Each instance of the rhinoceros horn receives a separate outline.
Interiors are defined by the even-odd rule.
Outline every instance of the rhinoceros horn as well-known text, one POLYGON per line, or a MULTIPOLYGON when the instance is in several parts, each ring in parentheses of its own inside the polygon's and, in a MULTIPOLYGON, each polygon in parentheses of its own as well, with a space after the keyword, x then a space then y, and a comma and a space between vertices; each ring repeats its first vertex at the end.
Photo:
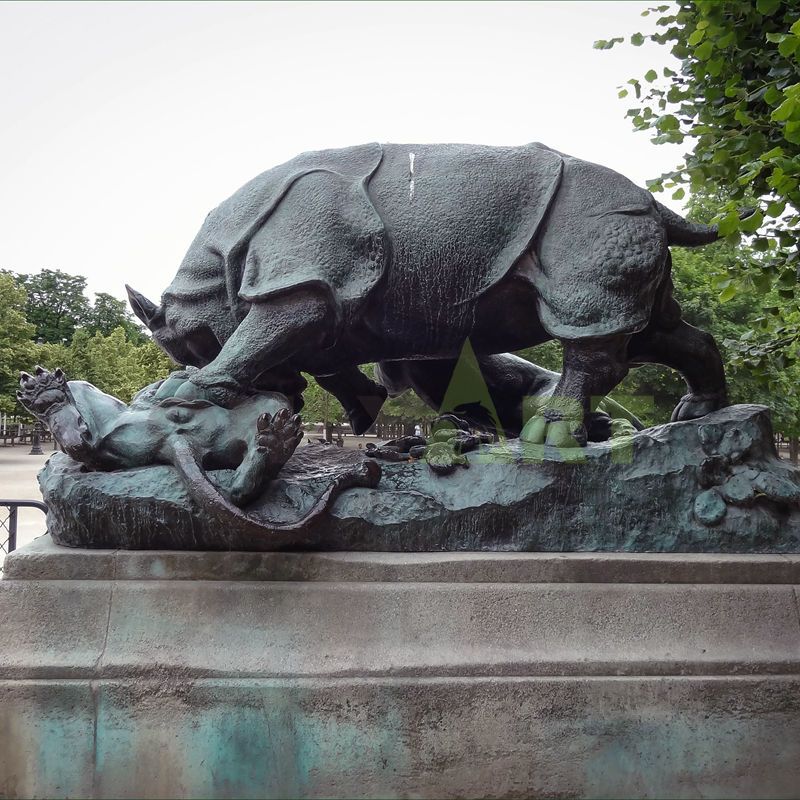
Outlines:
POLYGON ((126 284, 126 288, 130 305, 133 311, 136 315, 148 328, 152 328, 151 324, 158 314, 160 308, 146 297, 126 284))

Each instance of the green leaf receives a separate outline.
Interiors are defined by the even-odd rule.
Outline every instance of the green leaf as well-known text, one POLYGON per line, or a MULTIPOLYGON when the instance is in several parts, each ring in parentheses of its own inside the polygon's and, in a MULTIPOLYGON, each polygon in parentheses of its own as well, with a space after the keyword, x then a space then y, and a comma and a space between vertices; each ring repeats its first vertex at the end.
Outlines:
POLYGON ((765 162, 770 160, 776 158, 783 156, 784 152, 782 148, 778 146, 764 153, 760 156, 760 160, 765 162))
POLYGON ((739 227, 742 232, 747 233, 754 233, 760 227, 763 222, 763 213, 761 210, 757 210, 754 214, 741 221, 739 227))
POLYGON ((716 77, 720 75, 725 64, 725 60, 721 58, 710 60, 707 64, 707 69, 710 75, 716 77))
POLYGON ((624 98, 628 95, 628 91, 627 89, 623 89, 618 92, 618 97, 620 98, 624 98))
POLYGON ((615 37, 609 40, 598 40, 593 43, 593 49, 605 50, 612 49, 615 44, 624 42, 624 38, 620 37, 615 37))
POLYGON ((727 150, 723 149, 718 149, 713 152, 712 158, 712 163, 717 164, 723 164, 731 160, 731 154, 727 150))
POLYGON ((775 201, 770 203, 767 207, 767 214, 772 217, 776 217, 780 216, 783 212, 786 204, 785 201, 775 201))
POLYGON ((713 49, 713 44, 709 41, 705 41, 696 48, 694 52, 695 57, 700 61, 706 61, 712 53, 713 49))
POLYGON ((759 13, 766 16, 771 16, 780 6, 782 0, 757 0, 756 7, 759 13))
POLYGON ((753 284, 754 286, 760 294, 766 294, 770 291, 772 284, 769 274, 765 273, 761 273, 753 276, 753 284))
POLYGON ((782 92, 773 85, 768 88, 765 93, 763 98, 766 103, 772 106, 777 105, 784 97, 782 92))
POLYGON ((672 199, 679 200, 683 199, 685 195, 685 190, 682 188, 678 188, 672 195, 672 199))
POLYGON ((800 20, 797 20, 790 28, 790 32, 796 36, 800 36, 800 20))
POLYGON ((731 211, 720 221, 718 227, 720 237, 725 237, 737 232, 739 229, 739 216, 735 211, 731 211))
POLYGON ((771 120, 778 122, 789 120, 792 116, 795 110, 796 105, 796 101, 793 97, 789 97, 771 113, 771 120))
POLYGON ((725 49, 729 47, 736 39, 736 30, 734 29, 725 34, 716 41, 716 45, 718 49, 725 49))
POLYGON ((680 126, 678 119, 673 115, 665 115, 658 118, 656 125, 657 129, 664 132, 669 131, 679 130, 680 126))
POLYGON ((733 283, 727 287, 720 293, 718 298, 721 303, 725 303, 732 299, 737 293, 737 288, 733 283))
POLYGON ((641 46, 644 42, 644 36, 640 33, 634 33, 630 38, 631 44, 635 46, 641 46))
POLYGON ((778 282, 779 287, 786 288, 794 287, 797 283, 797 274, 795 270, 791 269, 787 269, 782 272, 778 282))
POLYGON ((800 39, 795 36, 784 38, 784 40, 778 45, 778 51, 783 57, 787 58, 795 52, 800 44, 800 39))
POLYGON ((704 39, 705 35, 705 30, 698 28, 688 37, 687 42, 690 46, 696 46, 704 39))
POLYGON ((655 81, 658 76, 656 71, 650 68, 644 77, 646 81, 651 82, 655 81))

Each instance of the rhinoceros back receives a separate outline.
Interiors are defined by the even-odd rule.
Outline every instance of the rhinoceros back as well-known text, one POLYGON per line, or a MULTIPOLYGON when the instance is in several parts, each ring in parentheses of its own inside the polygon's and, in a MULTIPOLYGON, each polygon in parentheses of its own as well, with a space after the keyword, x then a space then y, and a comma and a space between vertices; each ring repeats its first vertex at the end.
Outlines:
POLYGON ((239 306, 303 286, 317 286, 330 300, 342 324, 357 319, 369 294, 383 281, 383 331, 390 337, 407 329, 409 319, 414 319, 416 331, 440 347, 444 337, 459 343, 471 330, 477 298, 506 274, 532 242, 559 186, 563 156, 541 145, 498 147, 459 144, 425 145, 372 144, 343 149, 305 153, 256 177, 209 214, 164 297, 172 319, 214 316, 210 306, 225 304, 235 318, 239 306))
POLYGON ((383 221, 391 250, 382 302, 383 310, 382 329, 388 337, 401 337, 413 318, 417 342, 437 347, 461 343, 473 327, 477 299, 508 272, 533 241, 559 185, 563 159, 559 153, 537 144, 514 147, 496 147, 467 144, 409 145, 385 144, 382 163, 369 183, 369 193, 383 221))

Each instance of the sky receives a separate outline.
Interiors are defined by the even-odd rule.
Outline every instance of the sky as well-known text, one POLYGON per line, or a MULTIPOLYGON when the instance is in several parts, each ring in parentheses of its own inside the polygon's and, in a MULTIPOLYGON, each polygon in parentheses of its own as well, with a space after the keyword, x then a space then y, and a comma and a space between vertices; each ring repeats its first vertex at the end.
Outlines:
MULTIPOLYGON (((0 3, 0 268, 26 273, 48 268, 87 276, 89 290, 123 297, 126 281, 155 300, 170 281, 208 211, 257 174, 304 151, 369 142, 467 142, 514 145, 535 141, 618 170, 640 185, 679 162, 681 147, 651 144, 646 134, 634 133, 624 115, 630 101, 617 99, 618 84, 673 63, 667 49, 648 44, 595 51, 593 40, 653 29, 652 19, 639 16, 650 2, 592 2, 308 3, 164 2, 0 3)), ((680 206, 662 195, 658 199, 679 210, 680 206)))

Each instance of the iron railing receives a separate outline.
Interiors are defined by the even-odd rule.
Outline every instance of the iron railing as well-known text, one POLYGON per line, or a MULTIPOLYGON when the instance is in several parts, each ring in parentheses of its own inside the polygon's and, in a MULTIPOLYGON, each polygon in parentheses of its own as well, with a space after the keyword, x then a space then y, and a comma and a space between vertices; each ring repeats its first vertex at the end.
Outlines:
POLYGON ((18 508, 36 508, 46 514, 48 510, 46 504, 40 501, 32 500, 18 500, 0 499, 0 552, 11 553, 16 547, 18 519, 18 508), (3 511, 6 511, 5 517, 1 516, 3 511))

